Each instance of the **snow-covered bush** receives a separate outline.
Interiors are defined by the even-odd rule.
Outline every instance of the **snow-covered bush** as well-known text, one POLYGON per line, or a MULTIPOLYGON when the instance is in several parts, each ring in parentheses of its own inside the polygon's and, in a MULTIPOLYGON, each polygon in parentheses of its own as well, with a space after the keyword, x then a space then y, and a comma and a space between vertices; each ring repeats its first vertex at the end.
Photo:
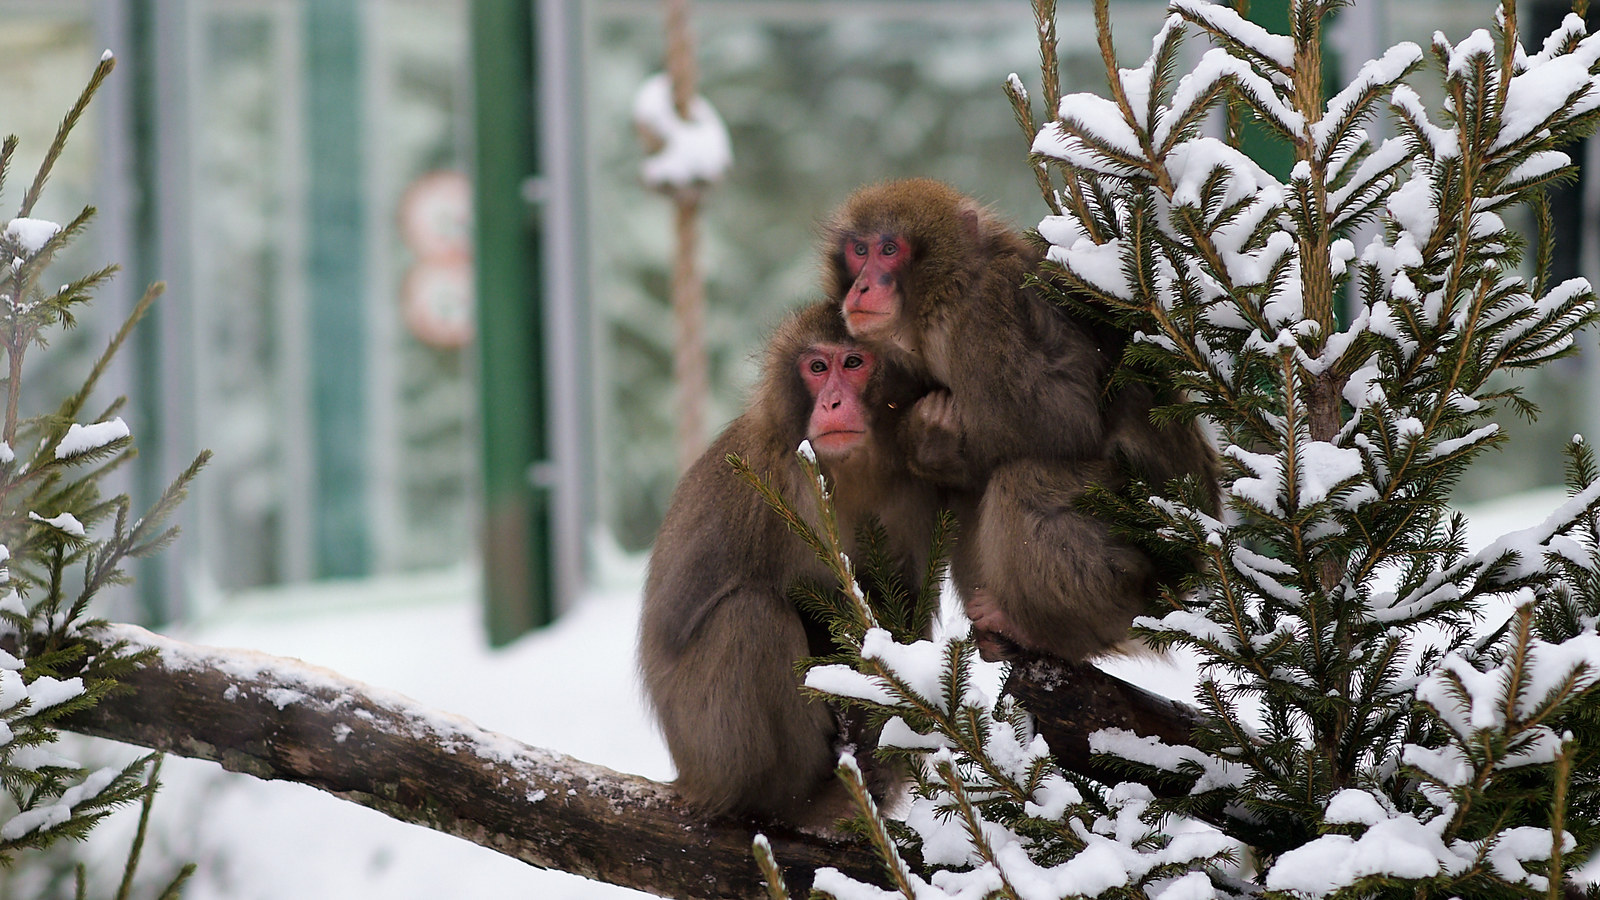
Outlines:
MULTIPOLYGON (((160 291, 150 289, 100 357, 77 392, 46 413, 26 417, 19 408, 26 354, 55 328, 72 326, 76 310, 116 271, 112 266, 51 288, 43 279, 52 258, 86 227, 95 210, 86 208, 65 226, 33 216, 34 207, 69 134, 115 62, 108 51, 63 122, 13 216, 0 229, 0 335, 7 366, 3 380, 4 409, 0 419, 0 790, 0 864, 11 865, 20 851, 47 847, 62 838, 81 838, 114 807, 149 798, 155 789, 153 757, 92 772, 51 751, 59 719, 92 706, 117 687, 117 678, 143 661, 119 643, 87 645, 82 636, 104 622, 85 618, 90 601, 106 586, 127 582, 124 561, 156 553, 176 535, 165 525, 206 456, 199 457, 142 516, 131 515, 128 496, 102 497, 99 480, 133 456, 130 429, 118 415, 122 399, 97 412, 86 408, 101 373, 160 291)), ((9 136, 0 147, 0 187, 4 186, 19 141, 9 136)), ((174 897, 187 869, 166 892, 174 897)))
POLYGON ((1164 597, 1168 610, 1135 623, 1153 646, 1186 648, 1200 658, 1199 723, 1185 746, 1113 731, 1096 734, 1091 748, 1131 777, 1113 785, 1060 769, 1012 701, 980 696, 971 681, 972 649, 964 640, 900 644, 878 629, 864 631, 859 661, 811 670, 809 686, 890 717, 883 744, 919 764, 915 796, 903 823, 867 815, 898 889, 886 892, 825 873, 816 886, 829 897, 1130 897, 1187 900, 1215 897, 1557 897, 1564 884, 1600 881, 1600 777, 1591 772, 1599 746, 1600 480, 1587 445, 1569 447, 1573 497, 1541 523, 1468 554, 1449 493, 1465 466, 1503 441, 1494 414, 1528 407, 1495 373, 1535 367, 1568 352, 1597 309, 1585 280, 1548 285, 1545 188, 1571 170, 1561 146, 1593 129, 1600 106, 1600 42, 1572 15, 1531 54, 1518 43, 1514 1, 1501 3, 1490 27, 1462 39, 1396 45, 1330 98, 1323 97, 1321 28, 1339 1, 1292 0, 1290 35, 1275 35, 1210 0, 1175 0, 1143 66, 1117 68, 1105 0, 1094 3, 1110 95, 1058 94, 1053 2, 1038 6, 1048 121, 1037 127, 1021 78, 1008 85, 1050 213, 1038 227, 1050 247, 1044 281, 1079 314, 1111 319, 1132 335, 1121 376, 1182 390, 1159 415, 1206 417, 1225 458, 1223 518, 1208 516, 1180 483, 1096 501, 1156 554, 1198 554, 1208 565, 1164 597), (1252 161, 1235 138, 1241 116, 1252 116, 1294 149, 1295 166, 1283 182, 1252 161), (1407 79, 1441 78, 1444 105, 1431 110, 1407 79), (1533 238, 1512 231, 1503 216, 1517 205, 1532 208, 1533 238), (1179 78, 1181 40, 1209 40, 1193 69, 1179 78), (1368 133, 1386 107, 1395 136, 1368 133))

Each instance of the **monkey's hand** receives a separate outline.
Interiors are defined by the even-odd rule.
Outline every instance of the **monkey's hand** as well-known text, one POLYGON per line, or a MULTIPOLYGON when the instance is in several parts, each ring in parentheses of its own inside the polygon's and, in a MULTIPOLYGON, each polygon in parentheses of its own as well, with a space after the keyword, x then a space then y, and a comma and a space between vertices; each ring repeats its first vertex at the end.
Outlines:
POLYGON ((949 390, 933 390, 917 400, 906 419, 903 440, 909 467, 914 475, 934 483, 951 487, 969 487, 972 480, 971 467, 964 453, 965 436, 954 399, 949 390))
POLYGON ((990 662, 1006 661, 1017 657, 1023 645, 1016 638, 1016 628, 989 591, 979 588, 972 591, 964 600, 965 611, 972 625, 972 638, 977 646, 981 658, 990 662))

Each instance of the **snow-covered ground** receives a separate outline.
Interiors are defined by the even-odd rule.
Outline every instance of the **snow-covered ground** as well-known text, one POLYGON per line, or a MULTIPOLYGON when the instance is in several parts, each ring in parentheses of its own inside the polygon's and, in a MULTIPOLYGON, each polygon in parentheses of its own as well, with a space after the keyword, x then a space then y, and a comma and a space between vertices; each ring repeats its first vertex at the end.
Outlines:
MULTIPOLYGON (((485 647, 479 621, 476 579, 466 570, 343 585, 325 584, 230 606, 226 614, 175 636, 214 646, 250 648, 305 660, 472 719, 484 727, 602 765, 663 780, 672 777, 670 761, 638 695, 632 658, 641 568, 635 560, 607 566, 610 585, 596 590, 556 625, 496 652, 485 647)), ((299 784, 263 782, 196 761, 168 758, 154 814, 155 830, 144 868, 151 876, 170 871, 182 860, 199 862, 199 871, 184 894, 187 900, 368 900, 517 897, 564 900, 645 895, 559 873, 541 871, 464 841, 397 821, 299 784)), ((1540 491, 1472 509, 1471 544, 1478 547, 1508 530, 1537 523, 1560 503, 1560 491, 1540 491)), ((1177 697, 1187 693, 1193 675, 1183 664, 1136 659, 1106 666, 1121 676, 1177 697)), ((94 878, 106 895, 133 824, 131 814, 120 814, 97 831, 92 848, 94 878)))

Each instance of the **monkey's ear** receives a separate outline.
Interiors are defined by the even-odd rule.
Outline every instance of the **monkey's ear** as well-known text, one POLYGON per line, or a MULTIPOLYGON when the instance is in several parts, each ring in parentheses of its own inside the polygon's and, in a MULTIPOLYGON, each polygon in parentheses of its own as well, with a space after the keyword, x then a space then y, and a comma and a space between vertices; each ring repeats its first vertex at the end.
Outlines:
POLYGON ((970 246, 981 246, 982 232, 980 225, 982 216, 981 210, 969 200, 963 202, 959 210, 958 219, 965 233, 970 246))

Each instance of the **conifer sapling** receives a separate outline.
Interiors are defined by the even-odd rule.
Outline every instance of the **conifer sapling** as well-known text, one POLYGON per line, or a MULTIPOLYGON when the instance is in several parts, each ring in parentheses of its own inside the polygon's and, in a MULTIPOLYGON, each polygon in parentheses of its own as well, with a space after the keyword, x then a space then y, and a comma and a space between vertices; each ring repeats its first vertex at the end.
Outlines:
POLYGON ((974 689, 971 648, 959 637, 905 644, 868 629, 857 661, 812 669, 807 685, 890 718, 882 742, 917 765, 916 792, 903 821, 868 825, 896 841, 883 849, 890 891, 819 874, 824 896, 1144 897, 1558 897, 1564 884, 1600 882, 1596 853, 1596 682, 1600 675, 1599 480, 1588 445, 1569 447, 1572 498, 1541 523, 1469 552, 1449 493, 1468 464, 1505 441, 1494 414, 1532 409, 1498 374, 1532 368, 1569 353, 1597 310, 1583 278, 1550 285, 1547 188, 1572 170, 1562 146, 1593 129, 1600 106, 1600 41, 1573 15, 1531 52, 1519 43, 1515 2, 1500 3, 1489 26, 1456 41, 1436 33, 1428 50, 1405 42, 1366 64, 1330 98, 1323 95, 1323 30, 1340 2, 1293 0, 1288 35, 1278 35, 1209 0, 1174 0, 1143 64, 1123 70, 1115 59, 1106 0, 1095 0, 1098 41, 1110 80, 1107 95, 1059 92, 1053 2, 1037 0, 1046 120, 1039 124, 1020 77, 1007 84, 1049 211, 1037 230, 1051 248, 1041 282, 1075 313, 1116 323, 1133 336, 1119 374, 1168 390, 1162 417, 1204 416, 1226 458, 1224 516, 1202 513, 1192 483, 1097 494, 1096 509, 1156 554, 1200 555, 1207 567, 1165 593, 1166 608, 1135 623, 1149 644, 1191 652, 1200 663, 1199 724, 1185 746, 1107 730, 1092 741, 1130 780, 1110 785, 1058 767, 1015 704, 974 689), (1294 150, 1287 179, 1275 177, 1240 149, 1239 123, 1248 116, 1294 150), (1436 78, 1445 100, 1431 109, 1411 81, 1436 78), (1185 37, 1209 43, 1180 77, 1185 37))

